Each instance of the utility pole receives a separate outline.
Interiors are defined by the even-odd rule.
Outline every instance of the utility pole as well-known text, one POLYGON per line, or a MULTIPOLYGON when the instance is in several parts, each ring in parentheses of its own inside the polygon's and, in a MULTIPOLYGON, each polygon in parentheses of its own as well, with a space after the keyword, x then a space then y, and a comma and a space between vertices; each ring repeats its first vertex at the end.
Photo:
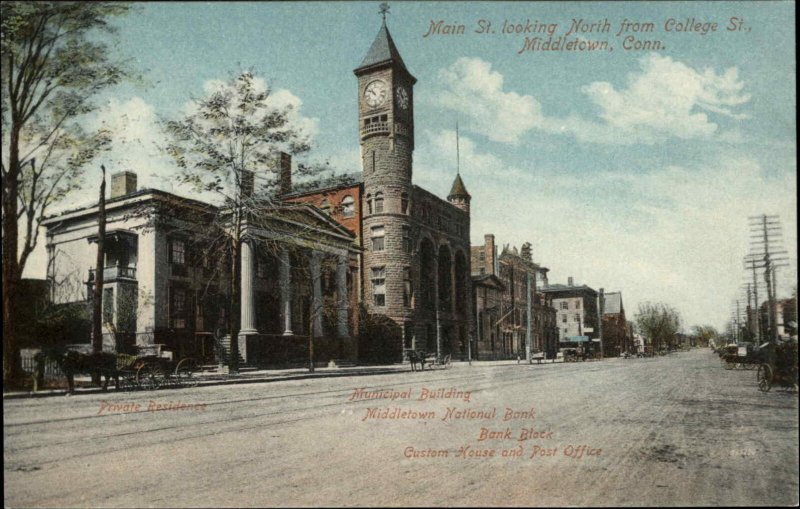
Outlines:
POLYGON ((93 297, 92 338, 92 349, 93 353, 98 353, 103 351, 103 339, 102 328, 104 272, 105 259, 104 242, 106 227, 105 199, 106 177, 105 167, 101 165, 102 177, 99 194, 98 211, 98 233, 96 263, 93 297))
POLYGON ((785 256, 775 256, 779 255, 786 255, 787 251, 779 248, 781 247, 781 226, 777 215, 750 216, 751 248, 754 252, 750 254, 753 267, 764 268, 764 279, 767 288, 768 306, 767 314, 769 339, 772 343, 777 341, 777 322, 775 268, 787 265, 776 263, 788 260, 785 256))
POLYGON ((532 310, 531 293, 531 273, 529 269, 526 272, 527 279, 526 277, 527 314, 526 327, 526 360, 529 365, 531 362, 531 352, 532 330, 532 315, 531 308, 532 310))
POLYGON ((604 288, 600 288, 598 296, 598 337, 600 341, 600 355, 601 359, 604 358, 603 326, 602 323, 603 319, 604 297, 604 288))

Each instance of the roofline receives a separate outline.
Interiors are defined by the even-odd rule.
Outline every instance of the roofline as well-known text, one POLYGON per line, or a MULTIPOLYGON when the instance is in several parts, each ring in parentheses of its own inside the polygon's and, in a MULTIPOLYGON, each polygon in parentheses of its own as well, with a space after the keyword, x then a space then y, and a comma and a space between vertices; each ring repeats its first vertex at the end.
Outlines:
MULTIPOLYGON (((210 208, 217 211, 219 207, 196 199, 188 198, 172 193, 157 189, 149 188, 145 188, 140 190, 120 196, 108 199, 105 203, 106 208, 121 208, 130 205, 160 198, 174 198, 179 200, 188 206, 197 206, 206 209, 210 208)), ((61 212, 47 217, 42 220, 42 226, 47 226, 57 222, 76 219, 86 215, 97 214, 99 207, 99 202, 95 204, 61 212)))

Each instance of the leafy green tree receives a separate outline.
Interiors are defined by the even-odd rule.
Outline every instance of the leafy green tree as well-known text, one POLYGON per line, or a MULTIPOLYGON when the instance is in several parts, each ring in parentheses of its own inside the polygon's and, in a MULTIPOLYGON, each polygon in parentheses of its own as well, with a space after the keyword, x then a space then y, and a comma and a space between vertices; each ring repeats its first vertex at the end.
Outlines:
POLYGON ((712 342, 718 346, 720 335, 716 328, 710 325, 697 325, 692 328, 692 331, 696 338, 698 346, 709 346, 712 342))
POLYGON ((27 261, 37 244, 40 223, 50 207, 78 187, 83 169, 111 142, 107 131, 87 132, 79 126, 81 117, 95 109, 92 99, 110 86, 117 84, 128 75, 123 64, 113 61, 107 46, 98 35, 115 32, 108 20, 128 12, 127 4, 112 2, 17 2, 0 3, 2 18, 0 29, 0 91, 2 95, 2 154, 3 368, 4 381, 9 382, 18 370, 15 318, 20 301, 19 283, 27 261))
POLYGON ((650 340, 655 352, 659 351, 663 348, 669 349, 673 348, 676 336, 680 328, 680 315, 675 309, 664 303, 653 303, 647 302, 639 305, 638 312, 635 316, 636 322, 639 332, 650 340))

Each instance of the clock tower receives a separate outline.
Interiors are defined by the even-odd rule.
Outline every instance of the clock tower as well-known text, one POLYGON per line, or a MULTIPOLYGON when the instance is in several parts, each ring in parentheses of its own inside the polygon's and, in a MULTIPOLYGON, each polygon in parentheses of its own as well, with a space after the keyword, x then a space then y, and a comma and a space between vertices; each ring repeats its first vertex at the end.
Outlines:
POLYGON ((362 220, 364 251, 364 300, 370 312, 388 316, 400 325, 412 319, 411 277, 414 240, 411 217, 412 197, 412 156, 414 145, 413 104, 413 86, 416 80, 407 69, 391 37, 384 17, 382 26, 361 64, 354 72, 358 80, 358 116, 363 175, 362 220))

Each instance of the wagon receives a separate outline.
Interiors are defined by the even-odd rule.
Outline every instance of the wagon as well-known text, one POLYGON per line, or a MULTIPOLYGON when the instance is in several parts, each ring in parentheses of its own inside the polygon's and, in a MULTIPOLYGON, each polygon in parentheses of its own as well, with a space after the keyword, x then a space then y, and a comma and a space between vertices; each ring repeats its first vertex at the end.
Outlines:
POLYGON ((725 369, 755 369, 760 365, 762 361, 760 349, 749 343, 742 343, 738 344, 728 344, 720 354, 721 361, 725 369))
POLYGON ((761 347, 763 361, 758 368, 756 379, 758 387, 762 392, 768 392, 774 385, 793 390, 798 390, 798 350, 796 341, 788 341, 784 343, 767 343, 761 347))
POLYGON ((161 349, 162 345, 149 345, 145 347, 141 347, 138 355, 117 354, 117 369, 121 379, 121 388, 152 390, 163 387, 196 386, 198 382, 199 363, 194 358, 188 357, 175 362, 172 357, 172 352, 161 349))

